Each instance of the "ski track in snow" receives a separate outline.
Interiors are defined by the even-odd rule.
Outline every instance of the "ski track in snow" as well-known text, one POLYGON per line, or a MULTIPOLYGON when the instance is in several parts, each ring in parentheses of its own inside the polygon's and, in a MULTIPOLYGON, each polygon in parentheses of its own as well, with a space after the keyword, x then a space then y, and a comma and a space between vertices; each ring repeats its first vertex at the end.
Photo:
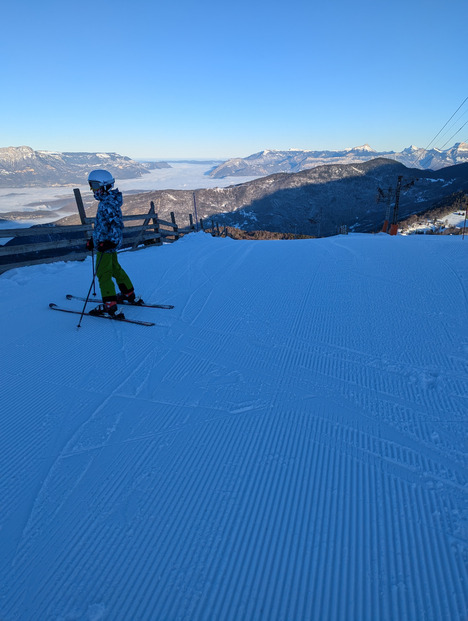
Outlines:
POLYGON ((466 244, 456 237, 408 238, 362 235, 290 242, 233 241, 192 234, 170 246, 123 254, 121 260, 145 299, 176 305, 173 311, 128 308, 128 316, 154 319, 158 325, 150 329, 85 318, 78 332, 73 316, 48 311, 48 301, 63 302, 66 292, 82 293, 89 287, 90 262, 49 264, 4 273, 0 316, 8 329, 2 337, 2 401, 0 449, 2 511, 0 518, 0 616, 1 620, 155 620, 466 621, 468 614, 467 460, 468 366, 466 244))

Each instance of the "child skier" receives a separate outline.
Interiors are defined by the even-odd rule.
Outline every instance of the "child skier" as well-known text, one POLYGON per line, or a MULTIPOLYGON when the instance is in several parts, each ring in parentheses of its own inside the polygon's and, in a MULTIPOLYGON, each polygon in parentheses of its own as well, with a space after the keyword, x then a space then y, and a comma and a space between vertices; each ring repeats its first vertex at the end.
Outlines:
POLYGON ((123 221, 121 207, 123 202, 122 194, 117 188, 113 189, 115 181, 111 174, 105 170, 94 170, 89 174, 88 181, 90 187, 99 203, 95 220, 93 237, 89 239, 86 245, 88 250, 97 249, 96 266, 96 275, 98 279, 103 303, 89 312, 94 315, 108 315, 116 319, 123 319, 124 315, 118 308, 117 302, 137 303, 132 282, 127 274, 120 265, 118 260, 117 251, 122 242, 123 234, 123 221), (116 294, 116 290, 112 278, 116 280, 121 293, 116 294))

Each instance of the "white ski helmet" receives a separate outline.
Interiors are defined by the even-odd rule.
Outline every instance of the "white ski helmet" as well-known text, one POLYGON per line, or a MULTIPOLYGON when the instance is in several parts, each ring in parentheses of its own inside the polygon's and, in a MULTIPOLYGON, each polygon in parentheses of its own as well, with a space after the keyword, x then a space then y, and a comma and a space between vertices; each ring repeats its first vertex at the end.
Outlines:
POLYGON ((115 184, 115 180, 109 171, 98 169, 91 172, 88 177, 88 182, 91 190, 95 191, 101 188, 108 190, 115 184))

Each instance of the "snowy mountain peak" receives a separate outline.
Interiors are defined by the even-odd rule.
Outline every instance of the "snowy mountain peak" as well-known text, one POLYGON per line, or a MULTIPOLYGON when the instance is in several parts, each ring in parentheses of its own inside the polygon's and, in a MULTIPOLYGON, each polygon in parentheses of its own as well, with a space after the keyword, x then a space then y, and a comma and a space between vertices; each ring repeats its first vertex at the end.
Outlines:
POLYGON ((35 153, 33 149, 27 146, 20 146, 18 147, 6 147, 0 148, 0 161, 5 160, 9 162, 16 162, 19 160, 25 159, 33 157, 35 153))
POLYGON ((376 152, 368 143, 365 144, 361 146, 354 147, 351 151, 363 151, 367 152, 376 153, 376 152))
POLYGON ((378 153, 367 143, 363 145, 350 148, 346 148, 342 151, 349 153, 357 153, 361 152, 374 153, 378 153))

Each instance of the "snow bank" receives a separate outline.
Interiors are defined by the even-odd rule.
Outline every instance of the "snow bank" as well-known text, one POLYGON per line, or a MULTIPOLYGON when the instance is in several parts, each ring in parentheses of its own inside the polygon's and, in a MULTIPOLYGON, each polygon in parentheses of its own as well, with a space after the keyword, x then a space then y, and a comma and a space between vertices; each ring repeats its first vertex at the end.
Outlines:
POLYGON ((461 620, 467 616, 466 425, 468 407, 468 286, 466 272, 466 244, 458 237, 399 237, 359 235, 304 241, 236 241, 193 234, 170 246, 122 254, 121 259, 144 299, 176 305, 173 311, 127 308, 127 316, 153 319, 159 325, 147 328, 85 317, 80 331, 76 330, 77 317, 48 310, 49 301, 80 308, 80 304, 65 301, 65 294, 88 292, 91 262, 51 264, 11 271, 1 276, 0 320, 3 325, 1 367, 2 391, 0 458, 2 511, 0 517, 0 617, 3 621, 48 619, 281 620, 461 620))

